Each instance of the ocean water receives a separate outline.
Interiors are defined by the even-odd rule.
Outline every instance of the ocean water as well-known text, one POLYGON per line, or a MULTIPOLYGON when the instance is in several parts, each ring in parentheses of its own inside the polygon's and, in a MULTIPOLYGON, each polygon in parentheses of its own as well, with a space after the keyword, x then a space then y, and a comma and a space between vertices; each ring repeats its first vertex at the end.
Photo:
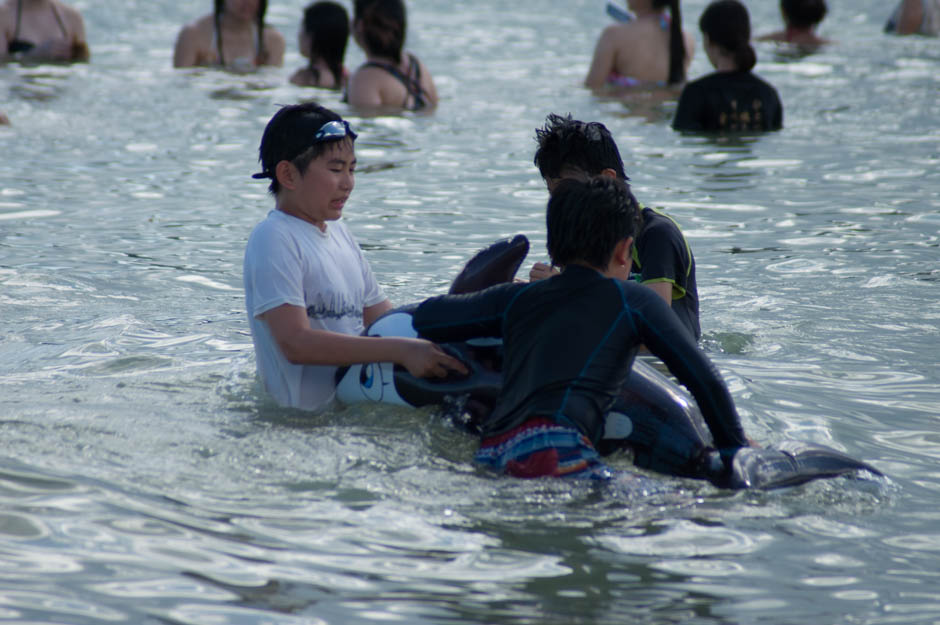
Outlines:
MULTIPOLYGON (((641 92, 598 98, 579 86, 606 16, 596 0, 541 0, 537 4, 411 0, 409 46, 432 69, 443 100, 434 114, 362 118, 335 94, 289 86, 288 75, 302 63, 294 39, 303 3, 272 0, 268 17, 289 40, 286 67, 245 75, 169 67, 178 26, 209 10, 209 2, 80 1, 92 50, 92 63, 73 67, 0 67, 0 107, 13 121, 0 135, 0 621, 20 623, 286 624, 445 623, 923 624, 940 622, 940 367, 940 39, 886 37, 881 29, 890 7, 874 0, 833 0, 821 31, 838 43, 809 57, 759 43, 757 73, 778 87, 786 111, 783 132, 736 139, 681 135, 668 128, 677 94, 641 92), (472 253, 497 238, 523 233, 533 242, 528 262, 544 259, 544 188, 533 165, 534 131, 551 111, 605 123, 617 138, 638 199, 677 218, 697 255, 704 347, 727 379, 750 437, 766 444, 789 437, 831 445, 882 469, 886 479, 836 479, 773 492, 728 492, 691 480, 645 476, 657 488, 494 477, 472 464, 475 441, 429 411, 357 406, 313 416, 276 407, 259 387, 243 304, 240 263, 247 234, 273 205, 263 183, 252 180, 262 128, 279 105, 314 98, 348 116, 359 133, 357 185, 345 217, 395 304, 442 292, 472 253)), ((710 71, 695 24, 706 1, 687 0, 682 9, 698 44, 690 75, 710 71)), ((780 27, 776 2, 749 2, 755 33, 780 27)), ((352 44, 346 60, 353 68, 363 57, 352 44)))

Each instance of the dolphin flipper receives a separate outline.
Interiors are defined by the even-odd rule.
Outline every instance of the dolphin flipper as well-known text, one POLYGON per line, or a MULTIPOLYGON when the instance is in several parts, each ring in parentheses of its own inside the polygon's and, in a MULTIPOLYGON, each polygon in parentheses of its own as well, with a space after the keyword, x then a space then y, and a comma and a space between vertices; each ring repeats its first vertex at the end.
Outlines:
POLYGON ((529 250, 529 241, 524 235, 520 234, 510 239, 500 240, 477 252, 466 264, 453 281, 449 290, 449 294, 461 294, 475 292, 493 285, 512 281, 529 250))
POLYGON ((702 477, 705 470, 701 464, 709 450, 714 449, 710 432, 697 405, 687 392, 645 361, 637 358, 613 407, 607 417, 607 427, 598 448, 603 455, 622 448, 630 451, 637 466, 665 474, 688 477, 702 477))

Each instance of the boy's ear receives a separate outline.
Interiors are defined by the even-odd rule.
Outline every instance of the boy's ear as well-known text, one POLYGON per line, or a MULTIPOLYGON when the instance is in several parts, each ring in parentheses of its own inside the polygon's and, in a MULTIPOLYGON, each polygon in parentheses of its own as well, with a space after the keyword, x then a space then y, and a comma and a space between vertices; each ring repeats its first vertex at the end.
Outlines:
POLYGON ((632 267, 632 257, 631 253, 633 238, 629 237, 621 240, 616 244, 606 269, 602 273, 608 277, 626 281, 630 278, 630 274, 632 267))
POLYGON ((604 168, 600 173, 601 176, 605 176, 610 178, 617 179, 618 177, 617 173, 614 169, 610 168, 604 168))
POLYGON ((275 174, 280 185, 280 186, 290 190, 295 190, 299 173, 295 166, 290 162, 286 160, 280 160, 275 167, 275 174))
POLYGON ((633 237, 628 237, 618 242, 614 249, 614 252, 612 260, 616 265, 621 266, 632 266, 632 254, 631 254, 633 242, 634 241, 633 237))

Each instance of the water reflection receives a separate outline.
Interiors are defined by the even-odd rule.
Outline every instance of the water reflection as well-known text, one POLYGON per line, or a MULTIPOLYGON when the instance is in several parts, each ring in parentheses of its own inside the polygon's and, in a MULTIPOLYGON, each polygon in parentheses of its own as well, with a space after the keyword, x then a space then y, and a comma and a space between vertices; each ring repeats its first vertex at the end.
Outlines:
MULTIPOLYGON (((339 95, 295 89, 277 69, 245 78, 212 71, 173 72, 168 47, 185 16, 175 9, 107 2, 89 7, 89 20, 133 35, 79 69, 3 67, 13 127, 3 130, 0 163, 0 382, 5 413, 0 430, 8 454, 35 462, 0 461, 2 618, 26 622, 360 623, 390 620, 412 623, 624 622, 828 622, 934 621, 940 613, 934 600, 939 444, 934 428, 939 384, 935 363, 938 223, 936 56, 928 41, 880 40, 873 0, 854 5, 835 46, 808 58, 762 58, 761 67, 787 100, 786 130, 762 137, 687 137, 668 130, 674 96, 655 93, 599 100, 578 87, 594 39, 607 20, 592 3, 550 1, 537 12, 432 0, 414 8, 410 42, 435 69, 445 101, 433 116, 350 118, 360 135, 358 184, 346 217, 397 304, 442 291, 466 258, 493 239, 523 231, 533 242, 532 260, 544 257, 545 190, 532 163, 534 129, 552 111, 605 122, 618 139, 640 199, 678 218, 698 259, 706 348, 728 380, 749 432, 764 442, 789 437, 825 442, 871 461, 891 478, 822 481, 778 493, 728 494, 701 483, 642 475, 663 487, 655 492, 503 479, 480 472, 471 462, 476 441, 427 412, 358 407, 310 417, 274 407, 257 382, 240 291, 240 257, 249 230, 273 205, 262 183, 253 182, 259 133, 278 104, 316 97, 347 115, 339 95)), ((780 19, 770 3, 752 6, 757 24, 780 19)), ((273 16, 288 33, 296 16, 286 10, 273 16)))

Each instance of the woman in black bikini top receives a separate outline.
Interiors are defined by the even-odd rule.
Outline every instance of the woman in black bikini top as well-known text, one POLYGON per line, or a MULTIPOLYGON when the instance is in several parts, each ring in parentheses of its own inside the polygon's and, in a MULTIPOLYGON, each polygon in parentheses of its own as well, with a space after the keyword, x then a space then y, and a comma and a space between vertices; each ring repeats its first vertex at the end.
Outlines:
POLYGON ((377 67, 389 73, 402 83, 406 90, 406 98, 402 104, 402 108, 416 111, 424 108, 428 105, 427 94, 421 85, 421 76, 420 63, 414 55, 409 53, 408 57, 409 63, 407 72, 403 72, 393 64, 374 60, 367 61, 359 68, 370 67, 377 67))
POLYGON ((12 37, 8 40, 6 53, 13 59, 23 59, 59 61, 80 61, 87 60, 89 55, 87 45, 84 41, 84 29, 79 15, 79 29, 73 37, 62 11, 71 10, 54 0, 37 4, 40 10, 44 3, 52 13, 59 30, 59 38, 53 33, 47 33, 44 41, 32 41, 26 38, 21 38, 25 0, 17 0, 14 8, 15 22, 12 37))
MULTIPOLYGON (((365 52, 368 59, 356 71, 351 80, 346 96, 347 101, 354 106, 366 108, 398 108, 415 111, 434 107, 437 102, 437 94, 431 77, 415 55, 403 52, 406 28, 406 12, 403 0, 356 0, 354 4, 354 33, 356 41, 365 52), (388 89, 390 84, 369 68, 376 68, 389 75, 404 87, 404 97, 401 102, 389 101, 388 89)), ((398 90, 391 86, 392 93, 398 90)))

